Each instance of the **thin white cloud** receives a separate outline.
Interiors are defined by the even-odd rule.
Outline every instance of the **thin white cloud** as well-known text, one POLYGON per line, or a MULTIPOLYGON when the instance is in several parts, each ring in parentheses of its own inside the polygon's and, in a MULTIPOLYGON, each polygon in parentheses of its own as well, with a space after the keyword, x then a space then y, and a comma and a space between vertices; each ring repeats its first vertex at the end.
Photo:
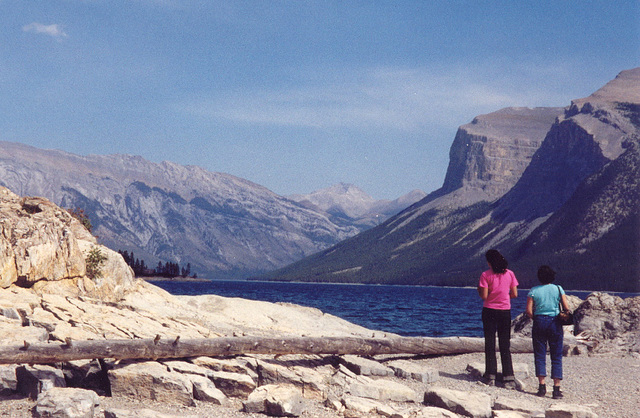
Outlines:
POLYGON ((381 68, 350 72, 346 75, 331 74, 320 81, 316 73, 309 77, 297 77, 303 80, 298 87, 278 90, 246 91, 232 95, 213 98, 200 98, 181 105, 182 110, 205 117, 218 118, 241 123, 297 127, 366 129, 389 129, 416 133, 435 125, 453 128, 479 114, 492 112, 508 106, 567 106, 571 97, 564 97, 555 86, 567 81, 561 70, 557 74, 560 79, 553 83, 544 79, 548 72, 518 69, 512 74, 501 72, 502 76, 482 74, 478 68, 461 68, 438 71, 421 69, 381 68))
POLYGON ((61 39, 68 36, 64 31, 61 25, 56 24, 46 25, 36 22, 34 22, 27 25, 23 26, 22 30, 25 32, 47 35, 57 39, 61 39))

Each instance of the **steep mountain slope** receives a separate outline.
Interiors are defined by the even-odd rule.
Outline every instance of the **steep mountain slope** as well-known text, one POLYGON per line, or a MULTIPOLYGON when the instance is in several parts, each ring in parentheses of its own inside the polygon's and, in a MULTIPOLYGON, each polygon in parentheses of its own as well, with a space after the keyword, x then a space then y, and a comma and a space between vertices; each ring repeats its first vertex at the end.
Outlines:
POLYGON ((290 195, 289 198, 303 205, 325 213, 335 222, 339 224, 345 220, 349 223, 357 226, 364 230, 379 224, 425 197, 425 193, 419 190, 414 190, 392 201, 388 200, 376 200, 357 187, 351 184, 340 183, 333 186, 303 195, 290 195))
POLYGON ((544 141, 537 148, 532 133, 518 130, 517 125, 532 127, 537 123, 507 122, 512 109, 486 115, 460 128, 451 149, 449 169, 443 187, 415 205, 379 226, 274 273, 272 277, 301 280, 468 285, 475 285, 478 274, 486 264, 481 256, 488 248, 495 247, 506 253, 515 269, 522 263, 518 275, 525 285, 534 283, 535 265, 555 262, 563 269, 560 274, 572 288, 590 287, 613 290, 636 289, 640 280, 637 246, 637 197, 628 191, 630 210, 620 212, 613 228, 604 216, 585 223, 579 241, 592 234, 592 230, 609 231, 583 245, 547 238, 553 232, 564 235, 552 226, 554 212, 564 219, 565 228, 578 229, 577 211, 598 208, 596 213, 616 211, 620 204, 617 199, 600 200, 605 190, 627 190, 623 183, 633 176, 631 143, 640 131, 638 112, 640 105, 640 68, 624 72, 590 97, 574 101, 543 134, 544 141), (600 258, 609 261, 595 266, 594 251, 614 238, 630 243, 618 252, 600 258), (607 279, 609 273, 602 264, 622 266, 615 271, 625 275, 614 282, 607 279), (604 175, 605 167, 619 167, 620 176, 604 175), (584 189, 579 186, 586 181, 601 185, 584 189), (569 251, 571 262, 559 262, 569 251), (604 185, 592 175, 611 180, 604 185), (499 119, 503 124, 491 123, 491 119, 499 119), (513 134, 513 130, 523 133, 520 137, 513 134), (529 148, 530 154, 523 153, 523 148, 529 148))
POLYGON ((184 266, 189 263, 200 276, 230 277, 261 272, 280 267, 327 247, 358 232, 357 228, 347 225, 338 226, 322 215, 275 194, 261 186, 230 175, 210 172, 198 167, 179 165, 167 162, 156 164, 135 156, 119 155, 84 157, 54 150, 43 150, 15 143, 0 142, 0 184, 21 195, 46 197, 63 207, 86 209, 100 242, 112 248, 132 251, 152 267, 157 260, 177 262, 184 266))

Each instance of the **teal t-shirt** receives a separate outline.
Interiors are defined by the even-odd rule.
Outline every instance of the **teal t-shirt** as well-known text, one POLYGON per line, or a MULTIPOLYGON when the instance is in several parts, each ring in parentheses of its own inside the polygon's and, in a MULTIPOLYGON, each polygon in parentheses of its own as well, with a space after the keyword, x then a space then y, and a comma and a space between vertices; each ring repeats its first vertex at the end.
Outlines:
POLYGON ((565 294, 565 293, 561 286, 553 284, 534 286, 528 293, 528 297, 532 298, 534 302, 534 315, 538 315, 557 316, 560 311, 559 307, 560 301, 560 293, 565 294))

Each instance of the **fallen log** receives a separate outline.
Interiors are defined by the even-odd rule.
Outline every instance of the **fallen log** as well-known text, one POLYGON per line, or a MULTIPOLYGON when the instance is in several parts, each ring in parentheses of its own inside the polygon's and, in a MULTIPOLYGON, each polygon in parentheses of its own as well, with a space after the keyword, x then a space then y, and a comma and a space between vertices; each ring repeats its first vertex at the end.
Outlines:
MULTIPOLYGON (((160 359, 205 356, 215 357, 248 354, 272 354, 276 355, 293 354, 345 354, 368 355, 393 354, 438 355, 484 352, 484 342, 483 338, 459 337, 431 338, 421 337, 362 338, 352 337, 287 337, 277 338, 255 337, 225 337, 202 339, 165 339, 158 336, 154 339, 85 340, 72 342, 69 338, 65 343, 41 343, 7 346, 0 346, 0 364, 42 364, 85 359, 107 358, 120 359, 160 359)), ((532 352, 531 339, 512 339, 512 353, 532 352)))

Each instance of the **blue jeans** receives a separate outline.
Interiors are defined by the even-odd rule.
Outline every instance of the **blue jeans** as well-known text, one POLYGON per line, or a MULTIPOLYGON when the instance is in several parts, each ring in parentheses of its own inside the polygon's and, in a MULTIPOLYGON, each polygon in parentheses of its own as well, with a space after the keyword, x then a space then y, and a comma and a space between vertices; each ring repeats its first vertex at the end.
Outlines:
POLYGON ((503 381, 514 380, 514 374, 510 349, 511 314, 511 310, 499 310, 487 308, 483 308, 482 315, 483 328, 485 343, 485 377, 491 379, 495 379, 497 374, 496 343, 496 334, 498 335, 500 356, 502 365, 503 381))
POLYGON ((562 367, 563 345, 563 331, 562 326, 555 317, 544 315, 535 315, 533 322, 532 335, 536 376, 546 376, 546 359, 547 345, 548 343, 551 362, 551 377, 554 379, 563 379, 562 367))

